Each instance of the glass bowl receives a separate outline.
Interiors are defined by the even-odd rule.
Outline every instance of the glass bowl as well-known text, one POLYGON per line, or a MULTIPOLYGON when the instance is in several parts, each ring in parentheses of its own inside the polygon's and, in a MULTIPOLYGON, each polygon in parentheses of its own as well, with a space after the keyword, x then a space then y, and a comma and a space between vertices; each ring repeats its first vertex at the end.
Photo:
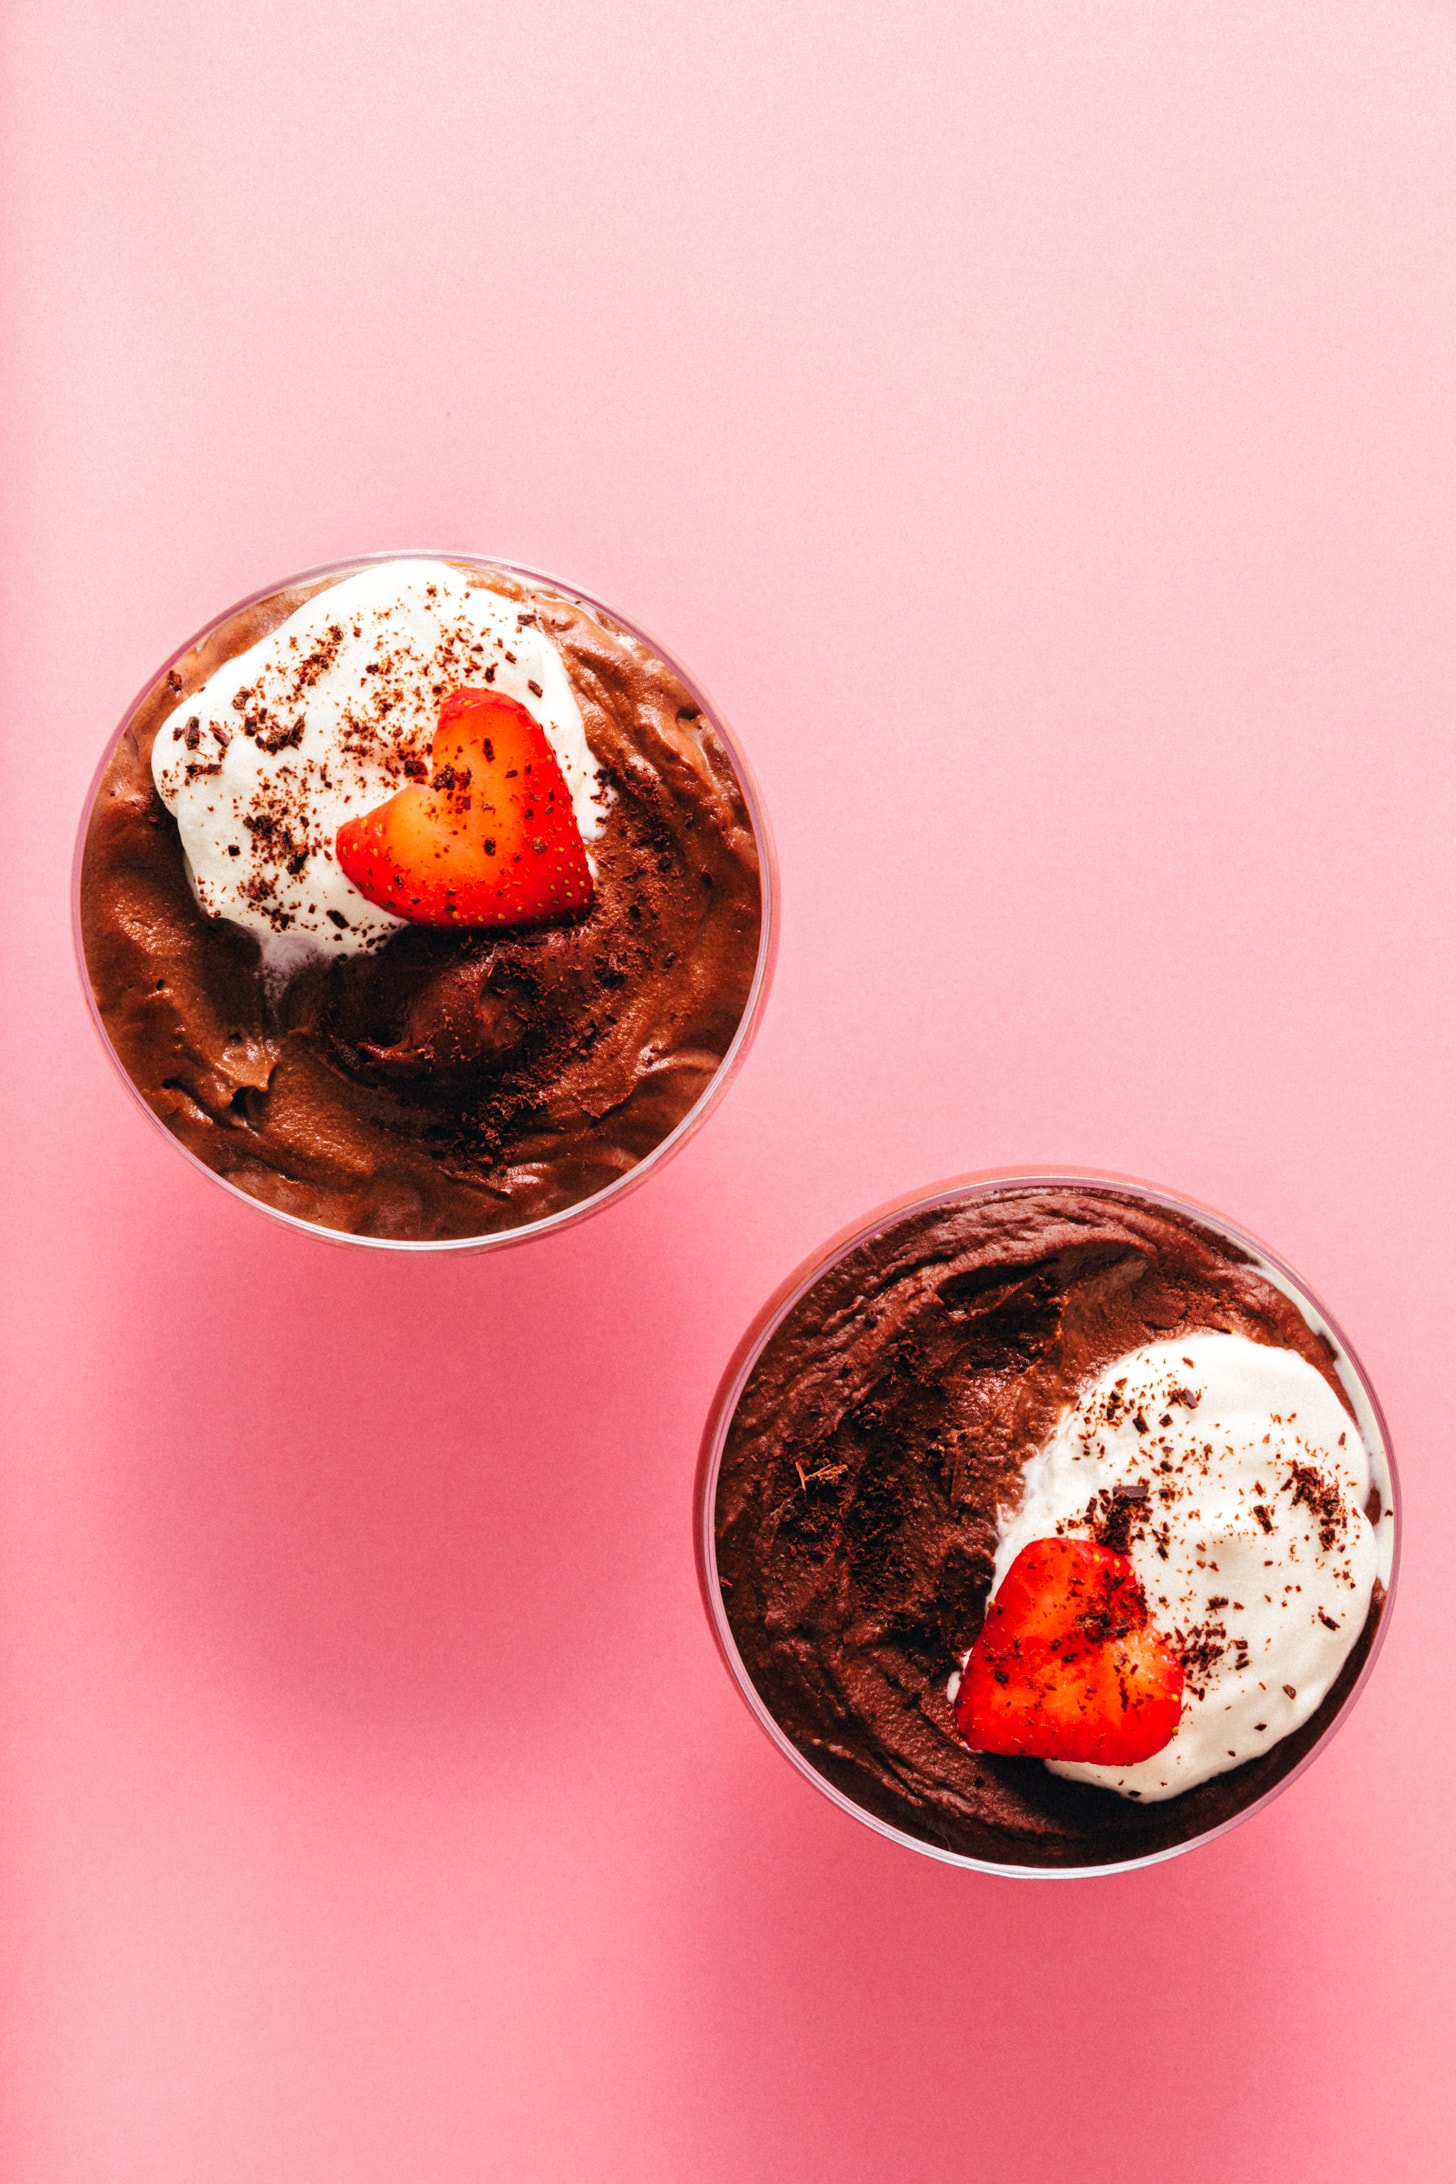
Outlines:
POLYGON ((741 1067, 760 1022, 774 966, 778 934, 778 876, 772 840, 760 793, 738 742, 699 682, 650 634, 618 610, 549 574, 495 557, 459 551, 421 548, 361 556, 320 566, 262 588, 226 609, 176 649, 133 701, 105 749, 88 792, 76 842, 72 890, 74 942, 83 991, 102 1045, 135 1104, 178 1153, 223 1190, 285 1225, 339 1244, 406 1252, 479 1251, 519 1244, 589 1217, 641 1185, 702 1126, 741 1067), (601 1187, 542 1216, 485 1233, 429 1238, 362 1233, 331 1226, 272 1204, 212 1168, 174 1133, 135 1083, 112 1043, 92 986, 82 916, 82 880, 93 810, 118 746, 145 705, 156 700, 169 673, 193 651, 213 642, 208 672, 256 640, 265 625, 254 612, 287 598, 285 613, 333 583, 377 564, 416 559, 438 560, 463 568, 488 570, 562 595, 641 642, 680 680, 712 730, 737 782, 749 822, 759 863, 760 923, 758 946, 747 997, 735 1031, 713 1075, 690 1108, 636 1162, 601 1187), (231 642, 228 626, 237 623, 238 642, 231 642))
MULTIPOLYGON (((1075 1878, 1159 1863, 1216 1838, 1266 1806, 1308 1767, 1344 1719, 1368 1681, 1388 1625, 1400 1547, 1399 1489, 1381 1407, 1364 1369, 1335 1321, 1303 1280, 1264 1244, 1208 1208, 1141 1182, 1107 1173, 1030 1168, 975 1174, 904 1196, 842 1231, 791 1275, 766 1304, 743 1337, 720 1383, 704 1433, 696 1481, 695 1522, 697 1563, 704 1605, 719 1651, 743 1701, 775 1748, 823 1795, 848 1814, 895 1843, 954 1866, 1016 1878, 1075 1878), (1098 1191, 1196 1225, 1228 1248, 1292 1301, 1311 1330, 1326 1342, 1367 1446, 1382 1505, 1376 1519, 1379 1587, 1366 1625, 1320 1708, 1267 1753, 1211 1780, 1236 1787, 1234 1777, 1258 1770, 1245 1799, 1215 1821, 1176 1840, 1177 1809, 1197 1788, 1155 1805, 1137 1806, 1137 1815, 1170 1815, 1155 1846, 1126 1855, 1050 1861, 1027 1855, 1011 1830, 982 1830, 1004 1841, 980 1856, 915 1832, 889 1811, 877 1811, 828 1774, 785 1730, 758 1689, 739 1649, 725 1605, 717 1551, 718 1486, 726 1446, 737 1409, 760 1359, 790 1315, 855 1252, 920 1215, 1037 1191, 1098 1191), (1281 1751, 1288 1763, 1271 1783, 1270 1764, 1281 1751)), ((1098 1790, 1086 1793, 1101 1799, 1117 1793, 1098 1790)), ((1017 1768, 1039 1766, 1040 1762, 1014 1761, 1017 1768)))

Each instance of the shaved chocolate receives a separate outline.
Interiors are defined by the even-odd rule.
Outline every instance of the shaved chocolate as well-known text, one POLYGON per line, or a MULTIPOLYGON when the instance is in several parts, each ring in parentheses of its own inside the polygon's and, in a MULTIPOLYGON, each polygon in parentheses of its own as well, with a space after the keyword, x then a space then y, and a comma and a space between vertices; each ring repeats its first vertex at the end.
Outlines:
POLYGON ((1299 1461, 1291 1467, 1290 1489, 1293 1505, 1306 1505, 1315 1519, 1322 1550, 1329 1552, 1346 1523, 1345 1507, 1339 1489, 1310 1464, 1299 1461))

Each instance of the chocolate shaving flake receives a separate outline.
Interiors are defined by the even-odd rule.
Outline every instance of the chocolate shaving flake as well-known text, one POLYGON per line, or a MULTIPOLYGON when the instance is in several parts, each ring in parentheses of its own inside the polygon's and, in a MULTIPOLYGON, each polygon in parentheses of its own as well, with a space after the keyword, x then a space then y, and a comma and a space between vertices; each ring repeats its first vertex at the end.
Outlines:
POLYGON ((301 747, 306 722, 301 712, 292 722, 283 722, 277 715, 265 710, 245 714, 242 725, 244 732, 267 754, 276 755, 285 750, 301 747))
POLYGON ((1313 1466, 1302 1462, 1292 1464, 1288 1486, 1294 1507, 1307 1506, 1316 1524, 1321 1549, 1329 1554, 1345 1526, 1346 1512, 1341 1492, 1313 1466))
POLYGON ((1144 1531, 1149 1488, 1148 1481, 1126 1482, 1111 1490, 1103 1489, 1087 1504, 1083 1519, 1095 1542, 1112 1552, 1127 1555, 1133 1539, 1144 1531))
POLYGON ((1188 1632, 1173 1631, 1171 1641, 1183 1666, 1186 1686, 1193 1695, 1200 1698, 1206 1695, 1214 1673, 1226 1650, 1224 1629, 1222 1625, 1207 1622, 1188 1632))
POLYGON ((795 1467, 799 1479, 801 1491, 806 1494, 811 1485, 819 1484, 828 1485, 837 1484, 849 1468, 846 1463, 826 1464, 807 1472, 803 1463, 796 1460, 795 1467))

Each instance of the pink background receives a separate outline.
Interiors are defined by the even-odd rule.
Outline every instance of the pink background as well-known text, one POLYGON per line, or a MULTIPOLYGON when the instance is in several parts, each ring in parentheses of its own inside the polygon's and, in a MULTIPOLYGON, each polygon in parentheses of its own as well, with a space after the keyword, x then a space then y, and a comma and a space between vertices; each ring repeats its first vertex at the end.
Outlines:
POLYGON ((7 2184, 379 2184, 602 2179, 1231 2184, 1441 2174, 1452 2129, 1451 1472, 1452 695, 1456 677, 1456 12, 1433 4, 808 0, 463 0, 14 0, 6 16, 7 1042, 3 1152, 14 1167, 9 1448, 0 1504, 7 2184), (957 1169, 1029 1159, 1125 1169, 1211 1201, 1291 1257, 1345 1321, 1387 1402, 1408 1493, 1405 1592, 1373 1686, 1330 1752, 1271 1812, 1191 1859, 1109 1881, 1037 1886, 963 1876, 892 1848, 815 1798, 759 1736, 715 1659, 693 1584, 688 1501, 697 1436, 721 1365, 762 1298, 825 1234, 892 1194, 957 1169), (128 1108, 82 1012, 66 928, 71 833, 100 745, 136 687, 184 635, 240 594, 309 562, 416 542, 477 546, 562 571, 658 629, 714 690, 752 753, 778 833, 786 902, 779 976, 759 1044, 721 1112, 676 1164, 598 1222, 518 1252, 425 1264, 350 1253, 280 1230, 199 1178, 128 1108))

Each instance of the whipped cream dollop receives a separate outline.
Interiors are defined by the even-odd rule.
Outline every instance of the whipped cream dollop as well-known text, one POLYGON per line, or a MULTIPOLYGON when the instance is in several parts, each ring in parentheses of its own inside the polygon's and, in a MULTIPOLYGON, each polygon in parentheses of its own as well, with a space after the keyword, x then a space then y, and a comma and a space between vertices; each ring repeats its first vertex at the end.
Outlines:
POLYGON ((1048 1761, 1052 1771, 1150 1802, 1172 1797, 1263 1752, 1309 1719, 1327 1694, 1365 1623, 1375 1579, 1387 1565, 1375 1527, 1391 1515, 1370 1496, 1379 1481, 1363 1436, 1327 1381, 1299 1354, 1226 1333, 1206 1333, 1143 1347, 1115 1361, 1081 1393, 1047 1444, 1026 1463, 1021 1505, 1002 1520, 993 1593, 1024 1546, 1055 1535, 1099 1540, 1128 1554, 1145 1591, 1152 1623, 1184 1659, 1183 1717, 1170 1744, 1149 1760, 1122 1767, 1048 1761))
POLYGON ((373 810, 412 781, 427 780, 441 700, 456 688, 490 686, 519 701, 543 728, 565 777, 579 831, 588 843, 601 829, 606 797, 561 655, 530 607, 485 586, 476 575, 441 561, 415 558, 374 564, 316 594, 254 646, 225 663, 161 723, 152 752, 156 790, 177 821, 190 882, 202 910, 255 931, 274 969, 317 951, 348 955, 379 947, 408 922, 369 902, 344 875, 334 852, 343 822, 373 810))

